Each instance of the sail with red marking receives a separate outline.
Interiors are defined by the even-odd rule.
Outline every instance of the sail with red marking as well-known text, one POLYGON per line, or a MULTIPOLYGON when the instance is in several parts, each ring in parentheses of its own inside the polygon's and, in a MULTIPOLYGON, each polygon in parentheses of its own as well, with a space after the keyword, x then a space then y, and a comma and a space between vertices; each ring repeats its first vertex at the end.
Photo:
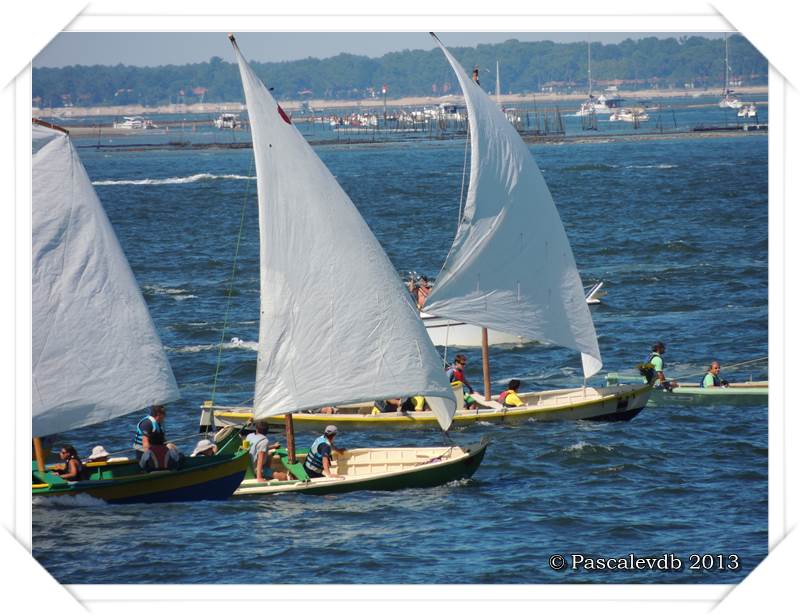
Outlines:
POLYGON ((397 272, 349 197, 294 125, 287 121, 273 97, 249 66, 234 43, 245 94, 253 141, 258 187, 261 276, 261 308, 254 408, 255 419, 327 406, 420 395, 425 396, 443 429, 450 426, 455 409, 455 399, 438 355, 397 272))

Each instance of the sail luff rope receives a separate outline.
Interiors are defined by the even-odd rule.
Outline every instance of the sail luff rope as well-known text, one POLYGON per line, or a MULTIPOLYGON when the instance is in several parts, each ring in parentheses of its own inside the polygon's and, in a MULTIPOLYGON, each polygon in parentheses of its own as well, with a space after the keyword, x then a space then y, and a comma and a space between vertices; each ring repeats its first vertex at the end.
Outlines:
MULTIPOLYGON (((211 406, 213 407, 218 379, 221 366, 221 356, 228 324, 229 317, 232 301, 233 287, 235 280, 238 259, 243 232, 247 204, 250 194, 251 181, 247 180, 246 187, 241 213, 239 230, 232 267, 230 281, 227 294, 227 302, 222 331, 218 351, 217 359, 211 393, 211 406)), ((251 161, 250 170, 248 174, 248 178, 252 177, 254 162, 254 155, 251 161)))

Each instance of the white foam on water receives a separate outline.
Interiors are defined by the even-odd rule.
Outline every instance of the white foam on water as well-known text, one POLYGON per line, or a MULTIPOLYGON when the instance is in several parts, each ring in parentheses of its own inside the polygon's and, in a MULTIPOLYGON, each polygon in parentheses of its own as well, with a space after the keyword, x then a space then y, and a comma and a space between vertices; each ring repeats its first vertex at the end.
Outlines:
POLYGON ((201 173, 188 176, 180 177, 156 178, 148 178, 132 180, 100 180, 92 182, 93 185, 98 186, 133 185, 163 185, 184 184, 207 180, 255 180, 255 177, 230 174, 217 175, 208 173, 201 173))

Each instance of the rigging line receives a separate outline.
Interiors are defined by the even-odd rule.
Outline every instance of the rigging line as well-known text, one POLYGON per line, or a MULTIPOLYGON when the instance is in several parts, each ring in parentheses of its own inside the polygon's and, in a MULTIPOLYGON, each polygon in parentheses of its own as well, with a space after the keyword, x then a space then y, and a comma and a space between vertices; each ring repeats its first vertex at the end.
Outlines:
MULTIPOLYGON (((219 374, 221 366, 221 358, 223 346, 228 325, 228 321, 232 302, 233 290, 241 241, 243 234, 245 215, 248 199, 250 195, 250 187, 253 180, 247 180, 246 187, 242 208, 240 220, 240 224, 232 267, 230 281, 227 294, 227 303, 221 336, 218 351, 217 359, 211 393, 211 404, 213 407, 219 374)), ((254 153, 251 161, 250 170, 248 174, 248 178, 252 178, 254 162, 254 153)))

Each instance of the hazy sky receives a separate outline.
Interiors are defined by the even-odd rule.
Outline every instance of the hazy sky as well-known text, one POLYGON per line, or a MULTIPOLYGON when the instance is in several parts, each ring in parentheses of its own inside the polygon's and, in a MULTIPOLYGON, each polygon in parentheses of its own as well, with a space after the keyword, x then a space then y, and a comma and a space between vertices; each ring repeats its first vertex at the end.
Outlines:
MULTIPOLYGON (((139 66, 149 66, 203 62, 216 55, 232 62, 231 48, 225 33, 81 33, 65 32, 58 35, 33 61, 33 67, 58 67, 76 64, 90 65, 95 64, 114 65, 120 63, 139 66)), ((246 58, 256 61, 283 61, 310 57, 325 58, 344 52, 373 57, 379 57, 390 51, 401 51, 405 49, 434 49, 434 44, 428 33, 418 32, 345 33, 341 32, 317 33, 253 32, 237 34, 237 40, 246 58)), ((616 43, 628 38, 655 36, 662 38, 692 34, 716 38, 722 38, 722 33, 584 33, 544 33, 459 33, 441 32, 440 37, 448 47, 473 46, 483 43, 497 43, 513 38, 525 41, 552 40, 558 42, 570 42, 591 40, 606 43, 616 43)))

